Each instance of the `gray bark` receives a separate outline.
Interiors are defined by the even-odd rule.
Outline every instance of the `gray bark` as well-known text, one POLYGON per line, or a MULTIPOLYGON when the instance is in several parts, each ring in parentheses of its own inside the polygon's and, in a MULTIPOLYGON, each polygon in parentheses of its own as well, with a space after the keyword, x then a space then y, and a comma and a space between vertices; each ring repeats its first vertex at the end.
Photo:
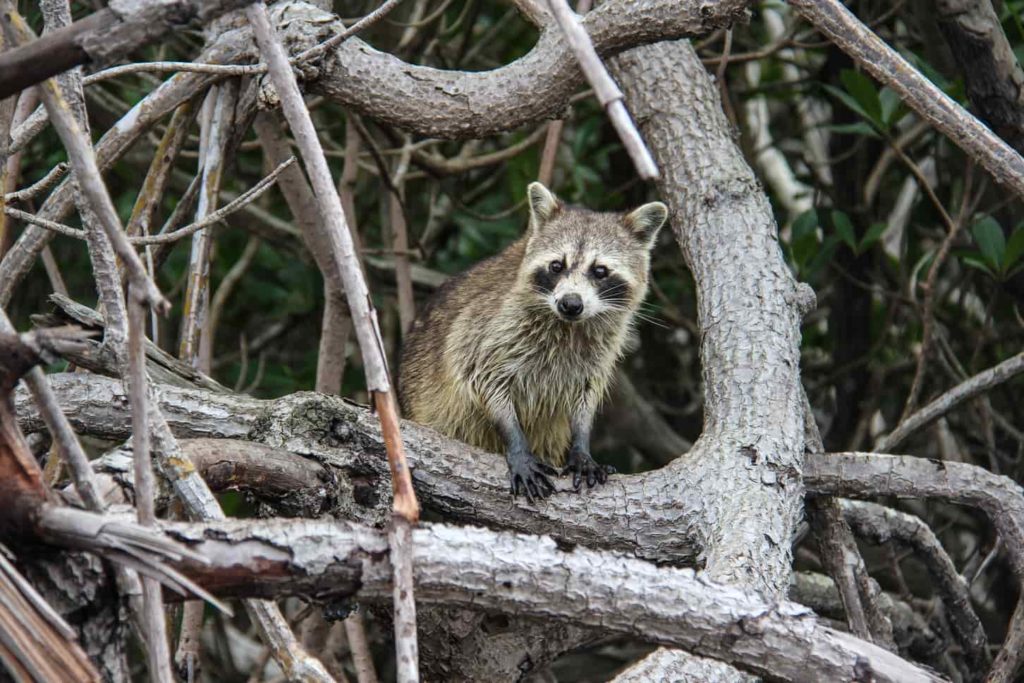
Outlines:
MULTIPOLYGON (((787 681, 856 680, 931 682, 943 680, 880 648, 822 625, 808 608, 783 600, 767 600, 757 592, 719 583, 694 570, 665 567, 611 553, 580 548, 565 553, 551 539, 466 527, 425 525, 413 532, 414 576, 418 602, 455 605, 541 618, 552 618, 676 646, 787 681)), ((205 589, 223 595, 301 595, 335 601, 353 595, 372 600, 391 600, 392 572, 387 534, 364 526, 330 521, 269 521, 225 520, 196 524, 161 522, 167 535, 209 561, 204 564, 186 556, 170 563, 205 589)), ((45 506, 38 511, 36 524, 44 536, 64 543, 87 542, 96 529, 104 529, 93 514, 45 506)))
MULTIPOLYGON (((705 407, 704 431, 685 459, 702 472, 692 484, 703 504, 695 521, 701 529, 702 560, 709 575, 717 580, 753 588, 769 596, 780 596, 788 583, 791 561, 790 539, 801 508, 803 489, 800 477, 804 447, 802 391, 799 375, 800 320, 814 304, 813 291, 795 282, 783 259, 771 206, 738 147, 721 107, 718 91, 688 41, 677 41, 636 48, 609 62, 662 172, 659 187, 671 210, 673 231, 697 285, 705 407)), ((717 671, 722 680, 740 680, 729 672, 717 671)))

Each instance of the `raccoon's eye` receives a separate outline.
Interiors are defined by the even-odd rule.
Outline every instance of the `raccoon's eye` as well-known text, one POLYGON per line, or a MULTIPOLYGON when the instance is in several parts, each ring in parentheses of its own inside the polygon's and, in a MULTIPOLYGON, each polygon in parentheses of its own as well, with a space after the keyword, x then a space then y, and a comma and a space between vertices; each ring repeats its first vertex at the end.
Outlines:
POLYGON ((549 270, 554 273, 559 273, 563 271, 564 267, 564 263, 560 260, 554 260, 549 265, 549 270))
POLYGON ((594 265, 591 269, 593 276, 598 279, 603 279, 607 277, 609 273, 607 267, 600 265, 594 265))

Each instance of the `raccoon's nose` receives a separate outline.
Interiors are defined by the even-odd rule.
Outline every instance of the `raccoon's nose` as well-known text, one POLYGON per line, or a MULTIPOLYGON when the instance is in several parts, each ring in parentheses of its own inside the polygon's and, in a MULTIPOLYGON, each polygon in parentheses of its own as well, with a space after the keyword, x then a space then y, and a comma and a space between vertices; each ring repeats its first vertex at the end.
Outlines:
POLYGON ((577 294, 567 294, 559 300, 557 306, 559 312, 568 318, 574 318, 578 316, 582 313, 584 306, 581 296, 577 294))

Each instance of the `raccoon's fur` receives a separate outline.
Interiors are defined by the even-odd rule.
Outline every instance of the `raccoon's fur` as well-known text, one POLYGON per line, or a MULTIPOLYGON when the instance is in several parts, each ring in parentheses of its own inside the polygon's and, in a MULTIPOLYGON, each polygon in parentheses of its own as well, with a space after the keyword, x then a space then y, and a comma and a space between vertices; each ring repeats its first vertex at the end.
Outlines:
POLYGON ((500 253, 444 284, 414 323, 405 340, 399 374, 399 393, 404 416, 469 444, 495 452, 505 450, 509 463, 511 492, 541 497, 555 490, 545 475, 568 461, 576 489, 585 478, 590 486, 605 480, 608 469, 595 464, 588 452, 592 418, 607 388, 648 285, 649 254, 668 212, 662 203, 647 204, 628 214, 600 213, 565 205, 538 182, 529 187, 530 220, 526 235, 500 253))

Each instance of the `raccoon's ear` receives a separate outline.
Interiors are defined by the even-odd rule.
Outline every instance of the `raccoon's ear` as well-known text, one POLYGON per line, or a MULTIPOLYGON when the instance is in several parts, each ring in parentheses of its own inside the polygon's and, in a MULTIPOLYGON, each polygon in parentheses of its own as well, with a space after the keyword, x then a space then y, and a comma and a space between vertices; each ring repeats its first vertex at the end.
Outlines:
POLYGON ((530 226, 535 230, 544 224, 561 208, 561 203, 541 182, 533 182, 528 187, 528 199, 530 210, 530 226))
POLYGON ((659 231, 666 221, 668 216, 668 210, 665 204, 658 202, 652 202, 638 208, 626 215, 624 221, 627 228, 639 239, 650 248, 653 246, 659 231))

